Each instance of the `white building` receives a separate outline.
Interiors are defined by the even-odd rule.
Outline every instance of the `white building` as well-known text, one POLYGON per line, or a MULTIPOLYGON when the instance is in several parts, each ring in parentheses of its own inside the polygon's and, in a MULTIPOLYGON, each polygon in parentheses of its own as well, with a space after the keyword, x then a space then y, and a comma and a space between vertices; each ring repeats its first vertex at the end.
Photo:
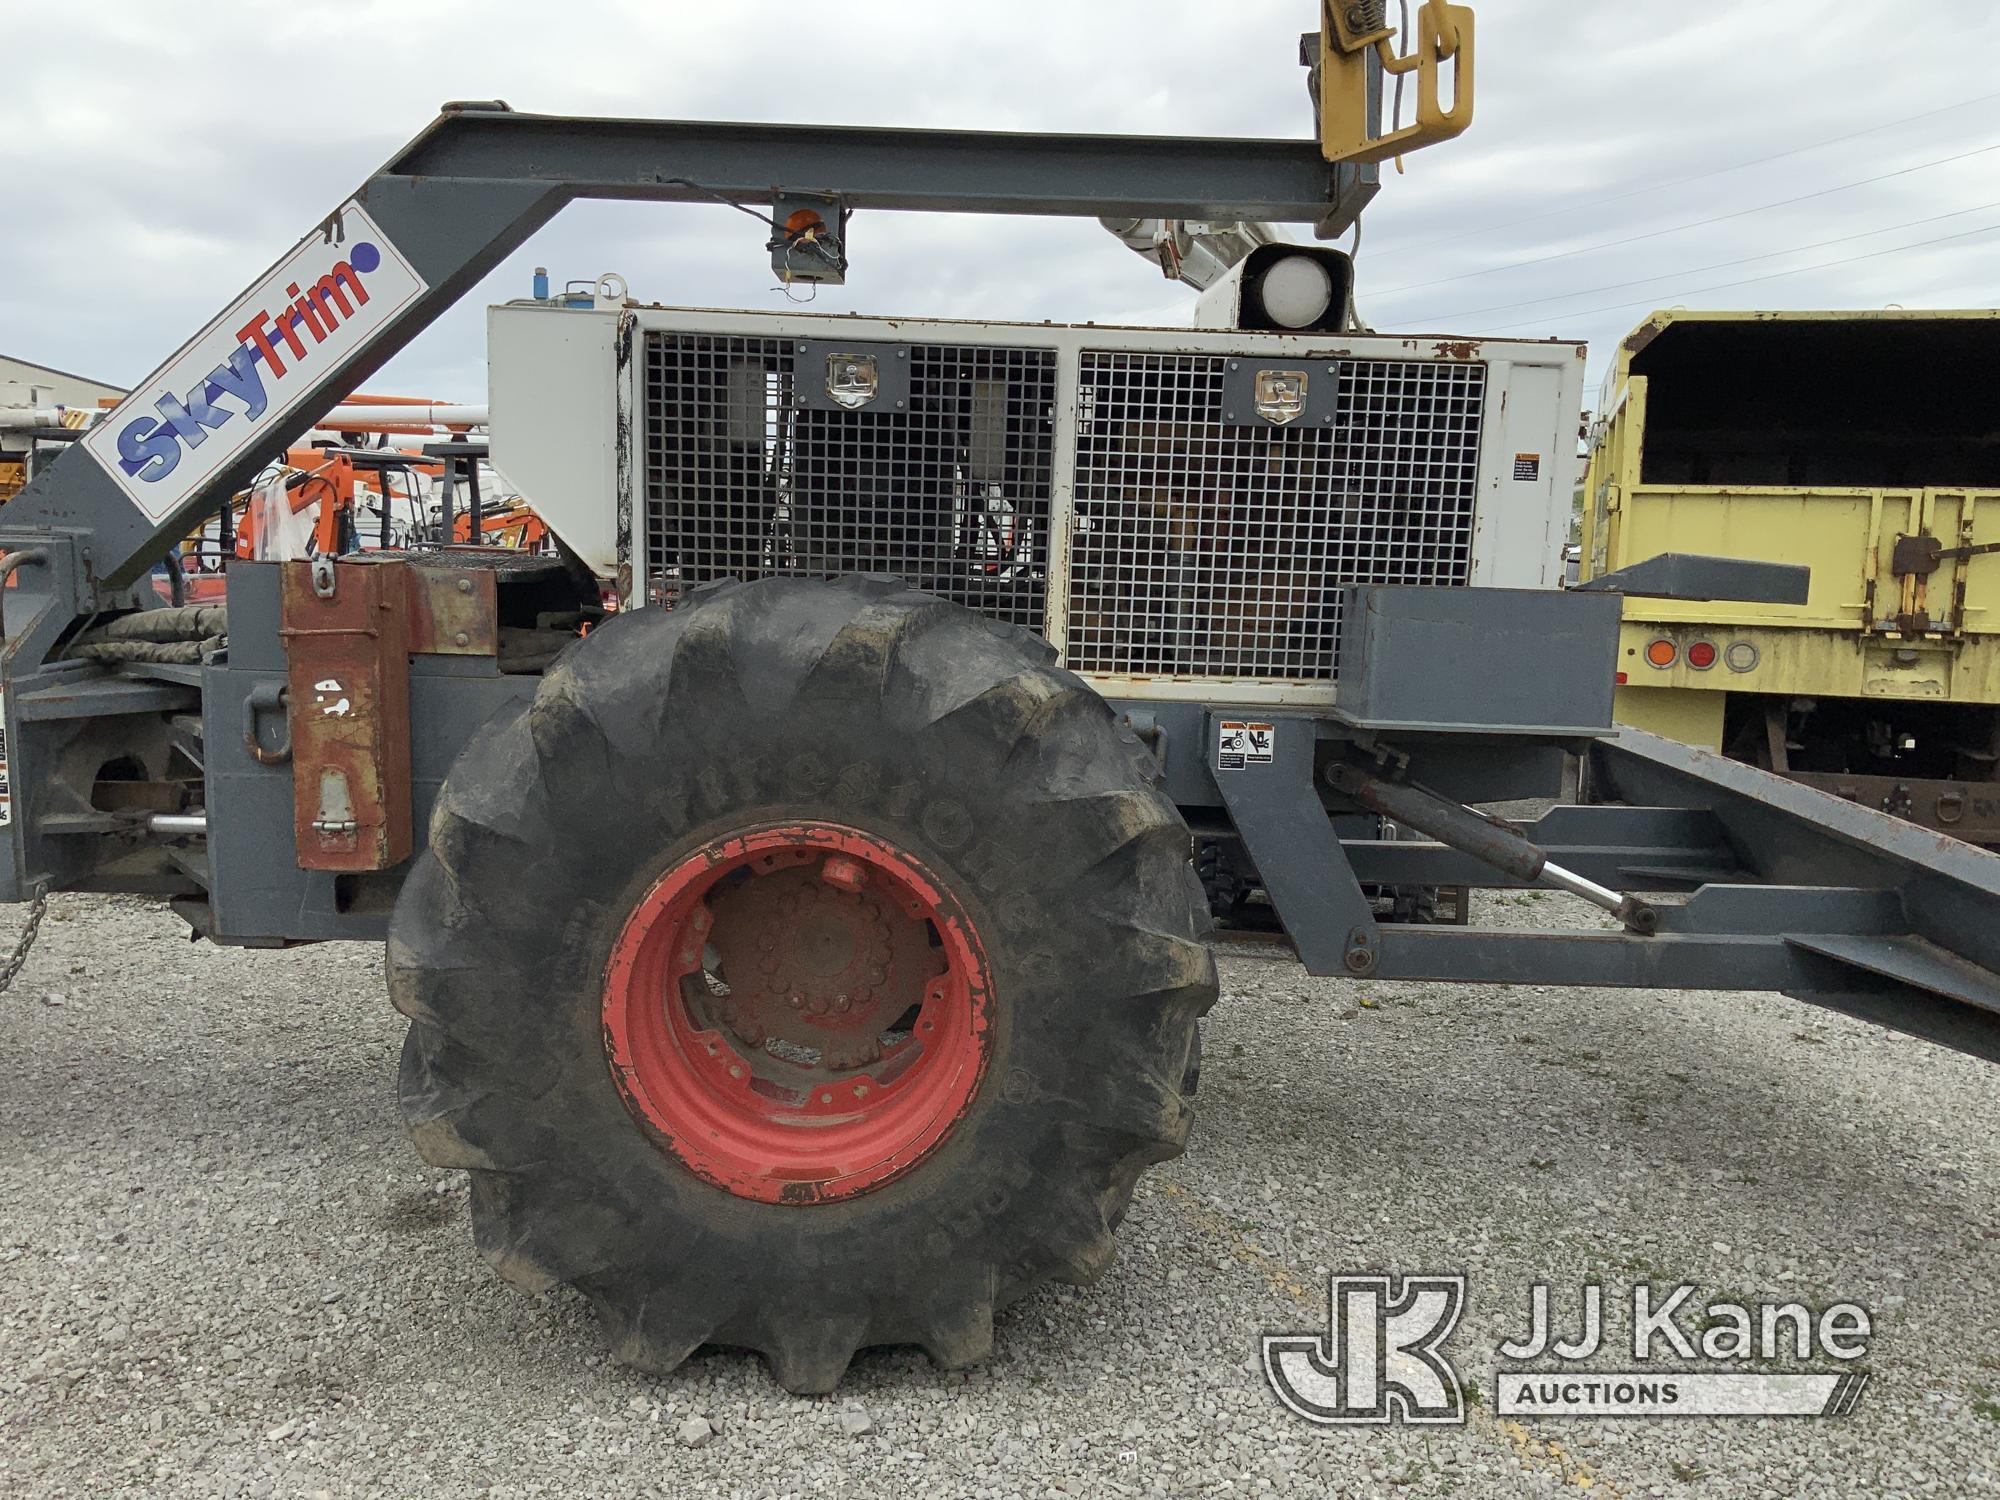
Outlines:
MULTIPOLYGON (((76 411, 91 411, 126 394, 122 388, 10 356, 0 355, 0 408, 69 408, 76 411)), ((58 450, 54 445, 17 426, 0 422, 0 503, 12 496, 32 477, 34 465, 47 461, 58 450)), ((78 425, 74 417, 63 425, 78 425)))
POLYGON ((126 394, 123 388, 34 363, 24 359, 0 354, 0 406, 59 406, 96 408, 104 398, 116 399, 126 394))

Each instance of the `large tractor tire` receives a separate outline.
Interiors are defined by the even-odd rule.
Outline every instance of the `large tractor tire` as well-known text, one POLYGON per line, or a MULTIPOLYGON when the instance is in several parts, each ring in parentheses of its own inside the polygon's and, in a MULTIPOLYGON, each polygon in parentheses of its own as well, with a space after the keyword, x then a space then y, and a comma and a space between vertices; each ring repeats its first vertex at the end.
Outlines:
POLYGON ((913 1343, 950 1368, 989 1353, 995 1310, 1048 1278, 1084 1284, 1099 1274, 1139 1173, 1181 1151, 1190 1124, 1191 1049, 1217 985, 1186 829, 1142 750, 1039 639, 881 577, 826 584, 786 579, 703 586, 679 609, 618 616, 564 654, 526 710, 481 732, 452 769, 393 921, 387 960, 393 1002, 412 1019, 400 1077, 404 1116, 427 1161, 471 1171, 474 1242, 506 1279, 531 1291, 569 1282, 593 1299, 621 1360, 664 1372, 704 1343, 757 1349, 789 1390, 829 1391, 860 1346, 913 1343))

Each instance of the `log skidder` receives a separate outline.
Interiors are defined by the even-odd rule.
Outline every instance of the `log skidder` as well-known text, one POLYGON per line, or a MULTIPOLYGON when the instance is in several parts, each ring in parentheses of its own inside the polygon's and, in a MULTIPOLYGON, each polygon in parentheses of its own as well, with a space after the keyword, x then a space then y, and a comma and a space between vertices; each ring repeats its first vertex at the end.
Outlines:
POLYGON ((1180 1151, 1190 1122, 1196 1024, 1217 991, 1187 830, 1143 750, 1037 636, 867 575, 829 584, 791 579, 705 585, 678 608, 618 616, 559 660, 526 710, 478 735, 451 772, 394 918, 388 961, 393 1002, 412 1019, 401 1074, 402 1109, 426 1160, 471 1171, 474 1241, 506 1279, 531 1290, 569 1282, 594 1300, 620 1359, 666 1371, 704 1343, 757 1349, 791 1391, 831 1390, 860 1346, 915 1343, 948 1368, 989 1353, 994 1310, 1046 1279, 1086 1283, 1100 1271, 1140 1171, 1180 1151))

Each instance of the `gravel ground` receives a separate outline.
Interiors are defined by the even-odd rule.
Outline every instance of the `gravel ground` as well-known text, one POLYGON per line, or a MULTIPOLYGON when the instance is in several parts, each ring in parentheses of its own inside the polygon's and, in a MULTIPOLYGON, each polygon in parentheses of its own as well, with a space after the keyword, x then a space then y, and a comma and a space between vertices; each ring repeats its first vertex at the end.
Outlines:
MULTIPOLYGON (((774 1495, 824 1493, 1210 1495, 1884 1495, 2000 1493, 2000 1153, 1990 1067, 1775 997, 1372 984, 1308 979, 1290 960, 1232 952, 1208 1033, 1202 1111, 1191 1152, 1142 1183, 1113 1268, 1095 1288, 1042 1291, 1004 1316, 993 1363, 969 1374, 940 1374, 912 1350, 865 1353, 834 1399, 789 1398, 748 1355, 707 1353, 664 1380, 607 1365, 586 1308, 568 1293, 532 1299, 503 1288, 469 1249, 463 1179, 423 1167, 401 1138, 390 1093, 401 1027, 383 999, 378 951, 332 946, 261 955, 190 945, 167 914, 132 900, 58 897, 30 964, 0 1012, 0 1493, 12 1495, 774 1495), (1257 1333, 1323 1327, 1326 1269, 1467 1270, 1473 1303, 1450 1346, 1466 1375, 1490 1393, 1494 1345, 1519 1329, 1528 1281, 1550 1279, 1563 1306, 1593 1277, 1612 1294, 1647 1278, 1870 1305, 1878 1321, 1861 1408, 1838 1422, 1497 1420, 1480 1404, 1462 1429, 1316 1429, 1280 1409, 1256 1370, 1257 1333)), ((1482 918, 1545 921, 1565 898, 1502 897, 1482 918)))

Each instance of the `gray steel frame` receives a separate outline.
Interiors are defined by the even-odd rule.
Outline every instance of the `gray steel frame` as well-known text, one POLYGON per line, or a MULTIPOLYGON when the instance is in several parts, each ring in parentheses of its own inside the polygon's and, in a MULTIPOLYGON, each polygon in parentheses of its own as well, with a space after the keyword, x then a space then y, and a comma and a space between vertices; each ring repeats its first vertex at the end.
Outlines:
POLYGON ((1519 830, 1550 861, 1616 891, 1670 896, 1650 904, 1659 929, 1545 932, 1379 923, 1362 885, 1536 886, 1466 849, 1406 838, 1335 836, 1341 815, 1361 809, 1328 788, 1327 766, 1372 762, 1375 752, 1411 753, 1411 781, 1478 797, 1515 775, 1514 791, 1546 789, 1546 747, 1502 734, 1466 736, 1479 747, 1478 783, 1456 786, 1453 760, 1357 733, 1334 718, 1277 717, 1273 760, 1236 771, 1215 770, 1216 725, 1243 710, 1208 708, 1202 733, 1181 746, 1155 735, 1170 761, 1169 786, 1205 776, 1227 816, 1216 821, 1202 804, 1186 808, 1196 833, 1238 839, 1309 972, 1370 978, 1724 990, 1771 989, 2000 1062, 2000 857, 1723 758, 1631 729, 1579 745, 1586 782, 1602 804, 1556 806, 1519 830))
MULTIPOLYGON (((1196 833, 1240 839, 1310 969, 1398 978, 1776 990, 2000 1059, 2000 859, 1739 765, 1602 723, 1604 600, 1575 595, 1572 610, 1501 591, 1382 590, 1373 633, 1342 645, 1355 702, 1329 715, 1272 714, 1271 758, 1224 772, 1215 757, 1224 709, 1188 699, 1128 706, 1196 833), (1658 932, 1553 933, 1381 926, 1362 897, 1362 882, 1507 886, 1522 880, 1491 863, 1502 834, 1456 847, 1354 836, 1356 804, 1328 786, 1329 767, 1426 788, 1459 803, 1552 792, 1566 752, 1581 753, 1594 794, 1622 805, 1558 808, 1526 832, 1566 869, 1622 891, 1693 892, 1685 902, 1657 907, 1658 932), (1539 686, 1576 682, 1577 694, 1538 692, 1529 715, 1493 684, 1522 669, 1521 642, 1532 641, 1539 686)), ((258 463, 246 455, 157 525, 144 519, 88 455, 69 452, 0 513, 0 541, 19 584, 1 593, 8 629, 0 654, 8 753, 16 772, 0 898, 48 885, 147 890, 178 897, 202 931, 241 944, 382 935, 400 872, 350 879, 298 870, 292 851, 290 769, 259 763, 243 740, 243 713, 284 678, 271 569, 244 568, 232 581, 232 648, 202 668, 105 668, 58 660, 57 646, 81 618, 143 604, 130 586, 258 463), (183 734, 199 713, 208 807, 207 847, 125 873, 144 836, 102 812, 60 770, 68 747, 89 736, 183 734)), ((862 208, 1348 223, 1374 189, 1373 169, 1329 168, 1310 144, 564 120, 464 105, 446 113, 360 189, 359 201, 432 287, 361 353, 322 372, 310 398, 267 434, 273 448, 301 434, 317 406, 348 392, 573 197, 696 201, 816 192, 862 208)), ((458 749, 486 718, 531 693, 535 678, 501 678, 490 662, 437 658, 413 674, 411 714, 419 823, 458 749)))

